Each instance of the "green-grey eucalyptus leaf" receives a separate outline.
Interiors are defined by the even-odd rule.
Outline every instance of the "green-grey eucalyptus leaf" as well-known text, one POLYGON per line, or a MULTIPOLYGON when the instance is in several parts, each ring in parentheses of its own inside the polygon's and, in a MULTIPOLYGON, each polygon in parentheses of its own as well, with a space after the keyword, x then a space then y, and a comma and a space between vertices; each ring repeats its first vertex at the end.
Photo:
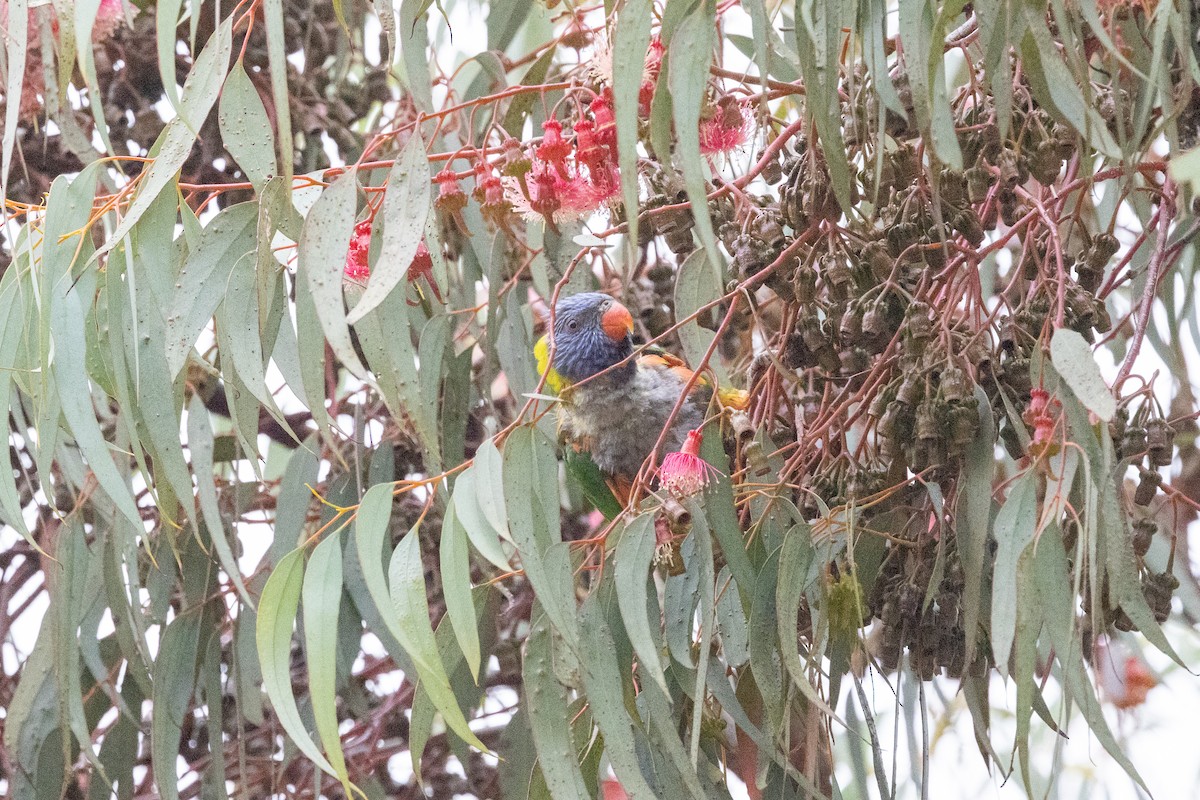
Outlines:
POLYGON ((199 243, 186 260, 176 282, 171 305, 165 320, 167 365, 172 381, 182 369, 198 337, 224 298, 230 275, 240 259, 254 259, 257 206, 253 203, 241 203, 223 210, 202 231, 199 243))
POLYGON ((667 68, 677 140, 677 161, 683 174, 686 193, 693 210, 696 230, 707 254, 712 270, 719 270, 724 260, 718 248, 708 208, 703 157, 700 150, 699 127, 701 108, 707 86, 708 68, 711 61, 714 20, 707 10, 709 4, 704 4, 681 23, 672 40, 667 68))
POLYGON ((71 291, 53 298, 51 312, 55 348, 53 370, 62 403, 62 413, 78 446, 101 487, 118 509, 133 524, 141 528, 142 522, 131 488, 114 461, 97 419, 84 360, 86 351, 84 314, 78 293, 71 291))
POLYGON ((218 118, 223 141, 237 164, 250 182, 259 190, 277 171, 273 130, 264 105, 256 87, 248 76, 240 58, 230 70, 221 93, 218 118))
POLYGON ((1054 332, 1050 344, 1051 360, 1059 374, 1087 409, 1106 422, 1111 421, 1116 409, 1116 400, 1101 374, 1089 344, 1078 332, 1063 327, 1054 332))
POLYGON ((176 76, 176 34, 179 23, 183 0, 162 0, 155 7, 156 51, 159 72, 166 97, 177 115, 179 113, 180 102, 176 76))
POLYGON ((245 586, 237 560, 227 538, 225 522, 221 514, 213 471, 214 467, 213 457, 214 439, 208 413, 199 397, 193 394, 188 410, 188 444, 192 459, 193 472, 195 476, 197 498, 202 518, 211 538, 221 564, 247 606, 253 609, 254 603, 245 586))
POLYGON ((336 777, 336 772, 314 742, 301 717, 293 690, 291 675, 291 660, 293 629, 301 595, 304 574, 304 549, 297 548, 286 555, 276 564, 260 596, 257 612, 257 645, 264 687, 280 724, 299 750, 323 771, 336 777))
POLYGON ((525 645, 522 674, 524 689, 524 706, 529 718, 532 735, 546 784, 555 798, 586 800, 589 796, 578 762, 578 755, 572 743, 566 691, 556 678, 552 663, 551 635, 543 618, 542 623, 533 625, 525 645))
POLYGON ((975 394, 978 404, 979 426, 965 453, 962 479, 955 514, 957 522, 955 539, 964 576, 964 585, 962 597, 963 623, 967 664, 973 660, 977 639, 977 631, 985 599, 983 594, 986 551, 992 511, 992 481, 995 468, 995 425, 990 404, 982 388, 976 385, 975 394))
MULTIPOLYGON (((677 330, 687 361, 692 364, 699 365, 716 335, 713 331, 700 325, 697 319, 684 322, 702 307, 723 294, 720 275, 713 267, 706 250, 697 248, 679 266, 675 284, 675 318, 684 324, 677 330)), ((724 368, 719 359, 713 359, 708 365, 717 373, 718 381, 725 379, 724 368)))
POLYGON ((381 211, 384 221, 380 254, 372 269, 366 289, 347 317, 348 324, 354 324, 375 308, 398 286, 404 282, 410 265, 422 240, 431 205, 431 192, 429 164, 421 137, 415 133, 409 139, 390 172, 381 211))
POLYGON ((402 58, 405 84, 419 109, 426 112, 433 111, 432 89, 427 23, 423 16, 431 4, 425 0, 401 0, 400 5, 398 32, 399 46, 402 58))
POLYGON ((298 246, 298 274, 304 277, 296 288, 309 294, 322 330, 335 354, 354 375, 365 379, 366 371, 353 347, 346 316, 343 295, 343 271, 355 217, 357 197, 357 174, 355 169, 349 169, 321 194, 306 217, 298 246))
POLYGON ((414 527, 403 537, 393 553, 389 568, 389 587, 393 611, 400 634, 399 639, 416 664, 424 690, 428 693, 449 727, 468 744, 484 751, 488 750, 470 728, 466 720, 450 685, 447 670, 441 659, 430 620, 419 533, 414 527))
MULTIPOLYGON (((643 514, 631 521, 624 530, 614 556, 616 595, 627 634, 640 663, 642 674, 648 676, 658 685, 664 696, 669 695, 663 667, 659 657, 660 639, 656 625, 652 627, 650 621, 649 587, 655 544, 654 518, 652 514, 643 514)), ((656 597, 653 607, 657 615, 658 605, 656 597)))
POLYGON ((478 627, 472 593, 467 532, 457 518, 453 505, 449 504, 444 513, 442 529, 439 542, 443 592, 448 616, 460 648, 474 678, 478 681, 481 657, 478 627))
MULTIPOLYGON (((622 6, 614 29, 612 54, 614 109, 623 203, 626 209, 637 208, 638 186, 635 178, 637 170, 638 118, 638 94, 643 78, 645 59, 651 35, 652 0, 628 0, 622 6)), ((628 214, 630 242, 637 242, 638 219, 636 214, 628 214)))
POLYGON ((338 641, 338 627, 343 587, 342 570, 341 532, 335 531, 327 536, 313 551, 305 571, 302 585, 305 655, 308 668, 310 701, 317 730, 330 764, 348 798, 352 796, 352 788, 340 739, 336 706, 336 689, 338 641))
MULTIPOLYGON (((5 98, 22 98, 28 42, 28 25, 6 25, 7 33, 5 40, 7 80, 5 86, 5 98)), ((12 159, 19 125, 20 103, 6 102, 2 144, 2 156, 0 160, 0 197, 7 198, 8 180, 11 173, 12 159)), ((29 14, 28 0, 12 0, 8 5, 7 19, 26 20, 29 14)))
POLYGON ((291 127, 291 113, 279 113, 290 109, 290 97, 287 80, 288 72, 286 35, 285 34, 283 0, 264 0, 263 5, 266 32, 268 63, 272 89, 272 99, 278 133, 276 138, 280 151, 279 164, 282 168, 285 190, 290 195, 293 173, 294 143, 291 127))
POLYGON ((512 569, 501 542, 500 532, 508 536, 507 523, 501 528, 495 527, 482 509, 481 489, 477 485, 477 481, 481 478, 486 481, 492 480, 493 476, 485 473, 481 474, 477 455, 476 462, 461 473, 457 478, 451 500, 458 520, 465 530, 476 551, 499 569, 506 572, 512 569))
POLYGON ((583 681, 593 716, 604 737, 605 749, 613 768, 630 800, 651 800, 657 796, 647 782, 638 759, 634 720, 626 705, 623 681, 616 654, 615 645, 598 599, 593 595, 584 602, 579 615, 580 646, 589 656, 581 661, 583 681))
POLYGON ((577 642, 574 579, 568 555, 560 538, 560 521, 558 467, 554 446, 535 427, 523 426, 512 432, 504 443, 502 478, 509 533, 518 550, 526 575, 549 618, 570 649, 575 650, 577 642))
POLYGON ((997 545, 992 584, 991 637, 995 662, 999 668, 1007 672, 1007 666, 1017 628, 1018 580, 1018 565, 1026 549, 1034 540, 1037 526, 1037 474, 1030 469, 1017 477, 996 517, 994 528, 997 545))
POLYGON ((154 712, 151 718, 151 761, 155 770, 157 787, 164 800, 178 800, 179 794, 176 763, 184 719, 192 703, 198 665, 201 614, 198 606, 180 614, 167 626, 161 637, 158 655, 155 660, 152 699, 154 712))

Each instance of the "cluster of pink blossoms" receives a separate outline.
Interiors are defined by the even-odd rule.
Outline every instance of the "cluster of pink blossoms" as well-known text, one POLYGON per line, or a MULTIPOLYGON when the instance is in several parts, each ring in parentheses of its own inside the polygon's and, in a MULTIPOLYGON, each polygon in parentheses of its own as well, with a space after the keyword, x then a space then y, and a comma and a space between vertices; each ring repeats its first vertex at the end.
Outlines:
MULTIPOLYGON (((595 95, 567 134, 559 118, 546 119, 540 143, 527 146, 510 137, 502 143, 502 158, 492 161, 481 155, 474 167, 475 187, 472 193, 485 221, 495 228, 512 233, 513 214, 520 214, 531 220, 542 220, 553 229, 564 223, 585 218, 604 209, 620 196, 616 123, 612 90, 607 87, 595 95)), ((726 153, 746 144, 753 126, 748 104, 732 95, 721 94, 706 107, 699 124, 700 151, 708 156, 726 153)), ((465 236, 470 234, 461 214, 469 199, 459 185, 459 175, 448 166, 433 176, 439 191, 434 206, 453 221, 465 236)), ((648 47, 638 99, 640 117, 648 120, 661 71, 665 47, 656 35, 648 47)), ((363 283, 370 277, 367 256, 370 238, 370 220, 358 224, 347 254, 345 273, 347 280, 363 283)), ((409 271, 409 280, 428 273, 429 256, 423 242, 409 271)), ((684 462, 664 463, 667 478, 684 462)), ((692 484, 686 480, 672 487, 685 488, 692 484)), ((675 456, 688 456, 686 449, 675 456)))
MULTIPOLYGON (((752 129, 752 117, 747 104, 731 95, 721 95, 703 112, 699 127, 700 147, 702 155, 711 156, 729 152, 746 144, 752 129)), ((660 77, 665 48, 659 37, 655 35, 650 42, 644 64, 643 77, 638 96, 640 117, 649 119, 655 93, 660 77)))
POLYGON ((595 213, 618 196, 620 191, 620 177, 617 165, 616 131, 611 92, 607 89, 596 96, 589 105, 590 117, 583 117, 574 124, 572 140, 564 136, 562 123, 555 117, 544 121, 542 142, 528 155, 514 139, 506 142, 502 178, 496 177, 489 164, 477 169, 477 179, 485 194, 500 183, 504 190, 504 198, 512 209, 530 219, 544 219, 551 227, 595 213))
MULTIPOLYGON (((343 272, 344 283, 361 286, 365 286, 370 277, 369 252, 371 239, 372 219, 367 219, 359 222, 355 225, 348 249, 343 272)), ((422 277, 425 278, 438 301, 443 302, 439 287, 434 279, 432 257, 423 239, 418 245, 413 260, 407 270, 406 278, 411 283, 422 277)))

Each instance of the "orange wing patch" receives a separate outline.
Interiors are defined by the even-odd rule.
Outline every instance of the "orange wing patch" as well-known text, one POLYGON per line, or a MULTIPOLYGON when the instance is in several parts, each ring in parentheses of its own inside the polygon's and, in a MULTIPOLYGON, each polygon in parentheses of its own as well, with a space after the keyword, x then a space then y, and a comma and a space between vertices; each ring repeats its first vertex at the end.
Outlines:
MULTIPOLYGON (((693 372, 682 359, 666 351, 656 349, 639 357, 638 364, 644 368, 659 369, 669 369, 685 382, 691 379, 693 372)), ((749 405, 749 394, 744 390, 733 388, 721 388, 716 393, 718 401, 722 407, 742 411, 748 410, 749 405)), ((707 387, 711 382, 702 374, 695 386, 700 387, 707 387)))
MULTIPOLYGON (((691 379, 693 372, 682 359, 665 351, 653 351, 645 354, 638 358, 638 366, 649 369, 664 369, 673 372, 685 383, 691 379)), ((708 381, 702 375, 696 385, 708 386, 708 381)))

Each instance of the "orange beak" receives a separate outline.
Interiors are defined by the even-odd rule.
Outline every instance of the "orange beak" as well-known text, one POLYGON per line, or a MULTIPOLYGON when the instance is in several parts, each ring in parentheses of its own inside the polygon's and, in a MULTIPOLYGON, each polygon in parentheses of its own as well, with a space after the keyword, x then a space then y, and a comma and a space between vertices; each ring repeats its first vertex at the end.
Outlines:
POLYGON ((614 301, 612 305, 601 317, 601 328, 608 337, 616 342, 620 342, 633 332, 633 319, 628 309, 620 303, 614 301))

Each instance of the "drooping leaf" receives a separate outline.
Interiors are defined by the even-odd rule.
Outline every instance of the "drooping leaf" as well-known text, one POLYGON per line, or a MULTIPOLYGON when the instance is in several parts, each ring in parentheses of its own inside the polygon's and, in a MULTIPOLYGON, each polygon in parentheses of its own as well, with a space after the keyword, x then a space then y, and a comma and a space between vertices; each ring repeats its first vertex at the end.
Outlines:
POLYGON ((220 512, 213 472, 213 450, 214 442, 208 414, 198 397, 193 396, 188 411, 188 440, 197 487, 197 500, 201 510, 201 516, 212 540, 222 565, 247 606, 253 609, 254 603, 245 586, 240 569, 226 535, 225 522, 220 512))
POLYGON ((277 174, 274 134, 264 105, 258 91, 245 71, 242 61, 238 60, 231 69, 221 92, 218 115, 222 138, 238 165, 251 183, 260 190, 267 180, 277 174))
POLYGON ((671 56, 666 68, 670 89, 677 140, 678 164, 683 174, 687 197, 692 206, 696 230, 707 253, 711 269, 718 270, 723 261, 709 214, 699 135, 699 123, 712 47, 714 20, 709 10, 715 11, 715 6, 705 3, 683 21, 672 39, 671 56))
MULTIPOLYGON (((325 772, 336 777, 336 772, 315 743, 301 718, 293 691, 291 677, 291 646, 293 629, 302 589, 304 573, 304 549, 297 548, 286 555, 277 563, 260 596, 257 612, 257 643, 264 688, 282 727, 301 752, 325 772)), ((169 764, 174 765, 173 757, 169 764)))
POLYGON ((962 601, 965 656, 966 664, 973 661, 978 638, 977 631, 985 598, 983 593, 986 549, 992 511, 992 480, 994 469, 995 426, 990 405, 982 389, 977 386, 974 391, 978 403, 979 425, 976 434, 966 450, 962 483, 955 514, 959 522, 955 537, 964 579, 962 601))
POLYGON ((604 737, 606 752, 625 791, 632 800, 649 800, 657 796, 647 782, 636 754, 637 748, 634 718, 627 709, 621 676, 615 652, 614 643, 599 603, 593 595, 581 607, 579 617, 580 646, 590 655, 581 662, 584 684, 595 721, 604 737))
POLYGON ((814 3, 798 0, 795 15, 796 51, 805 81, 807 98, 806 111, 812 118, 822 144, 822 149, 834 192, 841 207, 848 213, 851 207, 850 172, 842 135, 837 62, 842 26, 839 14, 845 7, 841 4, 814 3))
POLYGON ((286 59, 286 49, 283 0, 264 0, 263 7, 266 31, 268 62, 272 91, 272 103, 278 131, 277 140, 280 150, 278 163, 282 168, 285 191, 290 195, 293 173, 293 141, 290 113, 279 113, 290 109, 290 99, 287 82, 288 66, 286 59))
POLYGON ((413 135, 409 139, 390 172, 381 212, 384 222, 380 254, 372 269, 366 290, 345 319, 350 324, 354 324, 379 305, 394 289, 405 281, 409 267, 422 239, 431 205, 431 193, 429 168, 424 145, 419 135, 413 135))
MULTIPOLYGON (((501 543, 500 533, 508 534, 507 525, 497 528, 489 517, 489 512, 493 517, 496 512, 494 506, 484 506, 484 496, 492 490, 477 487, 477 481, 492 482, 499 478, 498 472, 491 472, 481 466, 480 455, 490 442, 486 442, 478 449, 475 463, 458 476, 452 497, 452 501, 457 519, 464 528, 476 551, 498 568, 504 571, 510 570, 511 566, 501 543)), ((503 505, 501 501, 499 514, 503 514, 503 505)))
MULTIPOLYGON (((5 40, 7 78, 5 88, 5 98, 21 98, 23 94, 28 41, 27 36, 28 27, 23 24, 5 26, 8 30, 5 40)), ((2 156, 0 162, 0 197, 8 199, 8 184, 19 121, 20 103, 11 101, 6 103, 2 141, 2 156)), ((25 20, 29 15, 28 0, 12 0, 8 6, 8 19, 25 20)))
POLYGON ((444 718, 447 725, 467 743, 481 750, 487 749, 470 728, 450 686, 447 671, 440 658, 429 616, 426 586, 418 532, 415 528, 403 537, 393 553, 389 568, 389 590, 400 641, 416 664, 423 686, 444 718))
MULTIPOLYGON (((698 249, 690 254, 679 267, 675 285, 675 307, 676 317, 682 324, 678 331, 685 355, 690 364, 699 365, 716 335, 712 330, 700 324, 701 319, 690 319, 710 300, 721 295, 721 284, 719 274, 715 271, 705 249, 698 249)), ((709 363, 716 373, 719 381, 726 380, 725 371, 718 358, 709 363)))
MULTIPOLYGON (((643 77, 645 59, 651 35, 650 25, 653 3, 649 0, 628 0, 621 8, 613 34, 613 85, 615 121, 623 203, 627 210, 637 207, 638 189, 636 180, 638 96, 643 77)), ((635 214, 629 216, 629 237, 632 242, 637 242, 638 220, 635 214)))
POLYGON ((478 681, 481 656, 478 629, 472 592, 467 532, 458 520, 452 504, 445 510, 440 539, 440 560, 443 590, 448 616, 459 645, 474 678, 478 681))
POLYGON ((340 530, 328 535, 314 550, 304 573, 302 592, 306 661, 308 666, 310 699, 318 733, 331 766, 348 797, 353 793, 340 739, 336 706, 336 657, 338 650, 337 634, 343 587, 340 530))
POLYGON ((399 45, 405 72, 405 84, 411 93, 419 108, 424 111, 433 111, 433 105, 429 65, 427 24, 424 15, 432 3, 427 0, 401 0, 399 15, 398 33, 399 45))
POLYGON ((997 514, 994 527, 997 546, 992 589, 991 636, 994 659, 999 668, 1005 671, 1016 633, 1018 597, 1021 589, 1018 579, 1018 566, 1023 555, 1034 540, 1037 520, 1036 473, 1028 470, 1015 480, 1009 493, 997 514))
POLYGON ((539 600, 558 633, 563 636, 569 648, 576 649, 577 642, 574 581, 565 543, 561 542, 557 460, 551 443, 535 428, 526 426, 514 430, 503 444, 503 488, 509 533, 519 552, 525 572, 539 600))
POLYGON ((578 758, 571 739, 566 693, 557 680, 551 663, 552 652, 548 627, 543 623, 532 628, 525 646, 522 675, 525 688, 525 707, 543 776, 549 789, 555 798, 589 798, 578 763, 578 758))
POLYGON ((164 798, 179 798, 176 764, 184 718, 191 704, 197 675, 201 624, 200 608, 193 608, 176 617, 162 634, 158 656, 155 661, 152 699, 154 711, 151 722, 151 758, 157 778, 157 787, 164 798))
POLYGON ((1090 347, 1080 334, 1070 329, 1062 328, 1055 331, 1051 339, 1050 348, 1052 362, 1060 375, 1087 409, 1106 422, 1111 420, 1116 410, 1116 401, 1101 374, 1090 347))
POLYGON ((167 364, 172 380, 181 371, 201 332, 222 301, 229 277, 239 260, 254 257, 257 206, 251 203, 241 203, 225 209, 204 228, 199 243, 185 262, 177 280, 177 288, 165 319, 167 364))
POLYGON ((76 291, 54 297, 50 317, 53 328, 55 350, 53 368, 62 403, 61 409, 74 438, 100 485, 122 514, 135 526, 141 526, 141 517, 131 490, 110 454, 92 404, 92 394, 84 362, 86 347, 83 311, 76 291))
POLYGON ((343 271, 354 221, 357 195, 357 178, 355 169, 350 169, 322 193, 306 217, 298 246, 298 275, 304 279, 298 282, 297 290, 308 293, 325 336, 334 352, 353 374, 365 378, 366 372, 352 344, 343 299, 343 271))
MULTIPOLYGON (((623 532, 614 557, 616 595, 627 634, 640 662, 642 674, 651 678, 665 695, 669 694, 659 654, 661 647, 657 626, 651 627, 648 585, 655 546, 654 518, 651 514, 643 514, 631 521, 623 532)), ((652 606, 657 610, 657 601, 652 606)))

